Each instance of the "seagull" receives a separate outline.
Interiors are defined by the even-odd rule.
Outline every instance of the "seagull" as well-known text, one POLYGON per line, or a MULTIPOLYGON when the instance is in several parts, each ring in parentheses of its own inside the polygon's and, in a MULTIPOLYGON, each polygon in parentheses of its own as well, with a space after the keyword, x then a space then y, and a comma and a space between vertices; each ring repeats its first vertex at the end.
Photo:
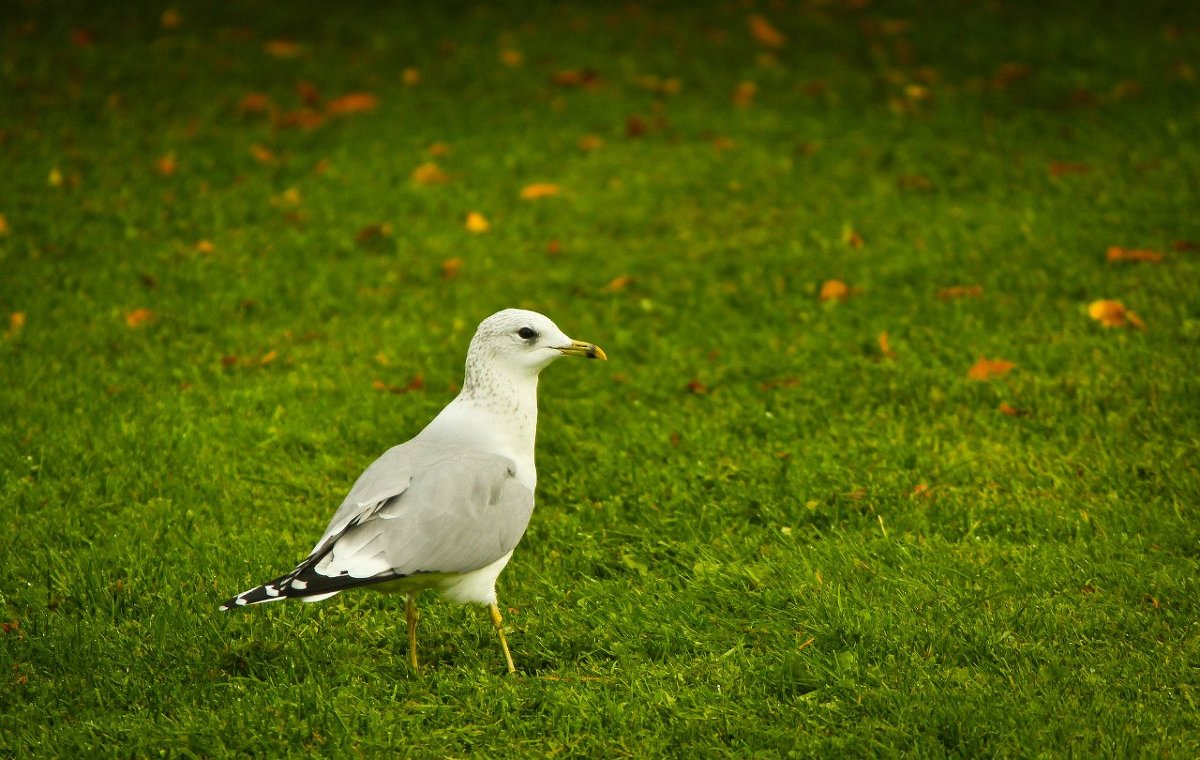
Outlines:
POLYGON ((406 613, 410 665, 418 670, 416 597, 422 590, 434 590, 454 602, 486 605, 499 638, 509 674, 517 672, 504 633, 495 585, 527 527, 533 509, 536 472, 534 459, 538 373, 562 355, 607 360, 599 346, 569 338, 547 316, 531 311, 507 308, 482 321, 470 343, 461 392, 413 439, 389 449, 359 476, 310 554, 290 572, 239 594, 220 606, 224 610, 293 598, 315 603, 346 590, 361 587, 407 595, 406 613))

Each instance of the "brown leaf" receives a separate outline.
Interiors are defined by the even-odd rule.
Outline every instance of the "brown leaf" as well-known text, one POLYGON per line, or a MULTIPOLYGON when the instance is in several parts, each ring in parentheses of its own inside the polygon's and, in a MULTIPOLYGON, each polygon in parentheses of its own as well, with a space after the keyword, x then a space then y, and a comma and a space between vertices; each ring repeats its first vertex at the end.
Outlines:
POLYGON ((367 92, 349 93, 326 103, 325 110, 327 114, 335 116, 346 115, 374 111, 378 105, 378 101, 375 95, 367 92))
POLYGON ((622 275, 614 278, 602 288, 603 292, 613 293, 618 292, 624 289, 633 282, 632 278, 626 275, 622 275))
POLYGON ((597 87, 601 82, 598 73, 591 69, 577 70, 562 70, 552 75, 551 82, 558 86, 567 88, 580 87, 591 89, 597 87))
POLYGON ((1192 252, 1200 250, 1200 245, 1194 242, 1182 240, 1178 240, 1173 243, 1174 250, 1181 252, 1192 252))
POLYGON ((0 213, 0 236, 7 236, 11 230, 9 224, 5 215, 0 213))
POLYGON ((1049 171, 1052 177, 1059 177, 1071 174, 1087 174, 1092 170, 1088 164, 1060 161, 1056 161, 1049 164, 1049 171))
POLYGON ((299 81, 296 86, 297 92, 305 105, 316 107, 321 103, 321 95, 316 86, 309 82, 305 81, 299 81))
POLYGON ((629 138, 637 138, 642 136, 646 133, 647 129, 646 123, 638 115, 632 115, 627 118, 626 125, 626 136, 629 138))
POLYGON ((434 162, 427 162, 414 169, 411 175, 411 179, 418 184, 427 186, 437 184, 443 184, 450 181, 450 177, 434 162))
POLYGON ((373 380, 372 385, 375 389, 398 395, 401 395, 416 391, 420 391, 426 386, 422 375, 417 374, 404 386, 391 386, 378 379, 373 380))
POLYGON ((1002 64, 992 78, 991 83, 992 87, 996 89, 1006 89, 1016 83, 1029 77, 1033 70, 1028 66, 1022 63, 1010 63, 1002 64))
POLYGON ((273 106, 271 99, 266 95, 261 93, 251 92, 243 96, 238 105, 237 109, 241 114, 256 113, 267 113, 273 106))
POLYGON ((9 319, 9 327, 4 336, 7 340, 20 333, 26 322, 26 314, 23 312, 11 312, 9 319))
POLYGON ((552 239, 547 242, 546 251, 549 255, 556 256, 560 254, 562 250, 562 247, 560 243, 557 239, 552 239))
POLYGON ((1000 412, 1008 416, 1019 417, 1027 416, 1030 412, 1018 409, 1005 402, 1001 402, 998 408, 1000 412))
POLYGON ((858 232, 851 228, 847 227, 843 232, 843 242, 853 248, 862 248, 864 243, 862 236, 858 232))
POLYGON ((735 105, 739 107, 748 107, 754 100, 757 93, 757 84, 751 81, 743 81, 736 86, 732 98, 735 105))
POLYGON ((274 165, 277 161, 277 157, 271 150, 257 143, 251 145, 250 152, 257 161, 265 165, 274 165))
POLYGON ((513 68, 521 66, 524 60, 523 54, 517 49, 507 48, 500 51, 499 58, 500 62, 504 65, 513 68))
POLYGON ((559 194, 560 190, 559 186, 555 184, 543 183, 536 183, 528 185, 521 190, 520 195, 522 199, 529 200, 552 196, 559 194))
POLYGON ((164 10, 160 18, 160 23, 163 28, 171 30, 179 28, 183 20, 181 15, 177 9, 169 8, 164 10))
POLYGON ((446 260, 441 263, 441 272, 443 279, 448 280, 452 279, 458 276, 463 264, 463 260, 459 257, 455 257, 446 260))
POLYGON ((94 35, 92 31, 86 28, 73 28, 70 33, 70 38, 71 42, 75 47, 84 48, 91 47, 94 43, 94 35))
POLYGON ((1120 261, 1161 262, 1165 259, 1165 254, 1156 251, 1143 249, 1125 249, 1117 246, 1113 246, 1108 248, 1106 256, 1107 261, 1112 262, 1120 261))
POLYGON ((263 46, 264 52, 273 57, 281 59, 289 59, 294 58, 300 55, 302 51, 301 46, 293 40, 287 39, 276 39, 265 42, 263 46))
POLYGON ((155 171, 161 175, 167 177, 174 175, 178 171, 178 166, 174 153, 169 153, 156 160, 155 165, 155 171))
POLYGON ((451 152, 451 148, 448 144, 441 142, 435 142, 428 146, 427 151, 432 157, 442 157, 447 155, 451 152))
POLYGON ((968 378, 975 381, 988 381, 994 378, 1003 376, 1016 367, 1015 363, 1000 359, 989 359, 981 356, 977 362, 970 368, 967 374, 968 378))
POLYGON ((898 188, 905 190, 916 192, 930 192, 934 190, 935 186, 933 182, 925 176, 917 174, 899 176, 896 183, 898 188))
POLYGON ((697 379, 693 379, 688 382, 686 386, 687 390, 692 393, 698 395, 702 395, 707 393, 708 389, 706 385, 697 379))
POLYGON ((137 308, 125 314, 124 319, 128 327, 132 328, 136 328, 150 321, 154 318, 154 314, 150 309, 144 308, 137 308))
POLYGON ((483 233, 489 230, 490 224, 483 215, 477 212, 470 212, 467 216, 465 226, 468 231, 478 234, 483 233))
POLYGON ((309 108, 302 108, 280 114, 275 118, 274 123, 277 128, 291 128, 309 131, 322 126, 327 118, 321 113, 309 108))
POLYGON ((721 136, 717 136, 712 139, 711 143, 714 149, 718 151, 730 150, 735 147, 736 143, 732 139, 721 136))
POLYGON ((766 19, 756 14, 749 17, 749 26, 752 34, 759 43, 767 47, 776 48, 782 47, 786 41, 786 37, 781 33, 766 19))
POLYGON ((943 288, 937 292, 937 297, 941 300, 945 301, 959 298, 970 297, 980 297, 983 291, 981 285, 970 285, 968 286, 959 285, 943 288))
POLYGON ((914 487, 911 493, 911 497, 928 497, 933 494, 928 485, 921 483, 914 487))
POLYGON ((379 224, 369 225, 362 228, 356 233, 355 242, 361 246, 368 245, 382 238, 391 237, 393 230, 391 223, 383 223, 379 224))
POLYGON ((1126 309, 1122 302, 1113 300, 1102 300, 1093 301, 1089 306, 1088 311, 1089 316, 1107 328, 1129 326, 1139 329, 1145 329, 1146 325, 1135 313, 1126 309))

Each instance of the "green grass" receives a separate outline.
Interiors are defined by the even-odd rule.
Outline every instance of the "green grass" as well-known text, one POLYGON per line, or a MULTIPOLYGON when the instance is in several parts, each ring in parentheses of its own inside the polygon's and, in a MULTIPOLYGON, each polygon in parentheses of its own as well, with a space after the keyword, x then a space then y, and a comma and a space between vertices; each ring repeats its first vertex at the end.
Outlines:
POLYGON ((298 755, 831 756, 1198 756, 1200 738, 1200 253, 1174 245, 1200 239, 1200 14, 1183 3, 773 3, 672 10, 655 5, 304 9, 263 1, 181 6, 178 29, 161 27, 162 4, 28 2, 8 4, 0 41, 0 313, 26 315, 0 341, 0 727, 0 756, 298 755), (424 601, 422 672, 407 668, 402 600, 363 593, 221 615, 220 601, 300 560, 363 465, 415 432, 452 397, 473 325, 503 306, 535 308, 609 352, 608 364, 561 362, 542 375, 539 508, 500 588, 520 677, 508 677, 484 611, 424 601), (247 93, 265 93, 283 113, 302 107, 296 84, 310 82, 324 100, 371 91, 379 107, 301 131, 238 108, 247 93), (1086 311, 1095 299, 1118 299, 1144 319, 1146 330, 1101 327, 1086 311), (769 61, 747 26, 757 11, 789 38, 769 61), (980 355, 1015 362, 1014 371, 985 383, 966 378, 980 355), (1162 250, 1163 263, 1106 263, 1108 246, 1162 250), (550 79, 565 69, 596 71, 597 87, 561 87, 550 79), (453 181, 426 188, 409 175, 433 159, 453 181), (829 278, 860 290, 841 304, 816 298, 829 278), (560 196, 522 201, 521 187, 555 182, 560 196), (941 301, 939 289, 979 284, 982 296, 941 301), (301 44, 294 59, 263 52, 275 38, 301 44), (735 107, 732 93, 746 80, 758 86, 752 104, 735 107), (484 235, 463 229, 471 210, 491 221, 484 235), (419 374, 424 388, 398 396, 373 385, 404 386, 419 374), (678 93, 655 91, 651 78, 679 80, 678 93), (442 279, 443 261, 462 259, 458 277, 442 279), (523 53, 520 67, 500 63, 503 48, 523 53), (270 149, 277 163, 257 162, 251 146, 270 149), (577 147, 586 134, 604 139, 598 151, 577 147), (178 168, 168 177, 154 167, 169 154, 178 168), (1087 168, 1055 176, 1056 161, 1087 168), (130 328, 136 308, 154 317, 130 328))

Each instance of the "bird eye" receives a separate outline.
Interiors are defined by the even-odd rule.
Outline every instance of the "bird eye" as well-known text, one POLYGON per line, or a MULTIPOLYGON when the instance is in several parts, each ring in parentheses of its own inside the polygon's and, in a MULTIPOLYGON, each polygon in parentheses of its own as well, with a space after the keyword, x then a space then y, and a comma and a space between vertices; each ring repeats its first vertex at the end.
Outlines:
POLYGON ((517 333, 519 337, 525 340, 531 340, 538 337, 538 333, 533 329, 529 327, 521 327, 517 333))

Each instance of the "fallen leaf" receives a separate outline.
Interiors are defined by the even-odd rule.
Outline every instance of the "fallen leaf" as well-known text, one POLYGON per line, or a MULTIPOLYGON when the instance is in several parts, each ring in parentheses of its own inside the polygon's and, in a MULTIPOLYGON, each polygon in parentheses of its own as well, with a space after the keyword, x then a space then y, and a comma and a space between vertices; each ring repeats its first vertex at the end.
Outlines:
POLYGON ((885 331, 879 334, 878 338, 878 342, 882 356, 888 359, 896 359, 896 354, 890 347, 888 333, 885 331))
POLYGON ((231 367, 236 365, 238 361, 238 356, 231 354, 227 355, 223 355, 220 361, 223 367, 231 367))
POLYGON ((626 136, 630 138, 637 138, 642 136, 646 133, 647 129, 645 122, 638 115, 632 115, 627 118, 626 123, 626 136))
POLYGON ((470 212, 467 216, 465 224, 466 229, 471 232, 477 234, 486 232, 490 228, 490 224, 483 215, 477 212, 470 212))
POLYGON ((407 86, 414 86, 421 82, 421 75, 419 70, 413 67, 406 67, 402 73, 402 82, 407 86))
POLYGON ((864 243, 862 236, 857 231, 847 226, 843 231, 842 239, 844 243, 853 248, 862 248, 864 243))
POLYGON ((301 108, 280 114, 275 118, 274 123, 277 128, 297 128, 307 131, 315 129, 323 125, 327 118, 318 111, 308 108, 301 108))
POLYGON ((160 19, 161 26, 165 29, 176 29, 180 27, 182 23, 182 17, 178 10, 171 8, 164 10, 160 19))
POLYGON ((252 113, 264 113, 268 111, 272 108, 273 104, 271 100, 267 95, 260 93, 252 92, 243 96, 238 105, 238 111, 243 114, 252 113))
POLYGON ((319 176, 323 176, 328 170, 330 166, 330 162, 326 159, 319 159, 313 166, 312 172, 319 176))
POLYGON ((614 278, 602 288, 602 292, 613 293, 618 292, 624 289, 634 281, 629 275, 621 275, 614 278))
POLYGON ((552 75, 551 82, 557 86, 569 88, 574 87, 594 88, 600 84, 601 80, 597 72, 589 69, 579 70, 572 69, 559 71, 552 75))
POLYGON ((269 55, 276 58, 285 59, 296 58, 301 52, 301 46, 293 40, 285 39, 276 39, 265 42, 263 46, 264 51, 269 55))
POLYGON ((458 257, 444 260, 441 264, 441 272, 443 279, 449 280, 458 276, 463 264, 463 260, 458 257))
POLYGON ((427 186, 437 184, 443 184, 450 181, 450 177, 435 163, 431 162, 427 162, 414 169, 411 175, 411 179, 418 184, 427 186))
POLYGON ((998 408, 1000 412, 1008 416, 1017 417, 1027 416, 1029 413, 1026 411, 1018 409, 1005 402, 1001 402, 998 408))
POLYGON ((537 199, 559 194, 560 190, 559 186, 555 184, 541 183, 529 184, 520 191, 520 198, 528 200, 537 199))
POLYGON ((1143 249, 1126 249, 1116 246, 1108 247, 1106 258, 1108 262, 1125 261, 1156 262, 1162 262, 1165 258, 1165 254, 1156 251, 1143 249))
POLYGON ((1091 172, 1091 168, 1088 164, 1059 161, 1049 163, 1049 171, 1052 177, 1059 177, 1071 174, 1085 174, 1091 172))
POLYGON ((169 153, 156 160, 155 165, 155 169, 160 175, 168 177, 173 175, 178 171, 178 166, 174 153, 169 153))
POLYGON ((274 165, 277 161, 276 155, 269 149, 257 143, 251 145, 250 152, 255 159, 262 164, 267 165, 274 165))
POLYGON ((215 249, 213 243, 205 238, 196 242, 193 246, 194 250, 201 253, 212 253, 215 249))
POLYGON ((936 189, 933 182, 925 176, 917 174, 899 176, 896 182, 898 188, 916 192, 930 192, 936 189))
POLYGON ((272 362, 276 359, 278 355, 276 350, 272 350, 260 358, 259 363, 260 365, 264 366, 272 362))
POLYGON ((686 387, 689 392, 698 395, 702 395, 707 393, 708 389, 706 385, 697 379, 693 379, 687 383, 686 387))
POLYGON ((782 47, 786 41, 786 37, 781 33, 766 19, 756 14, 749 17, 749 26, 752 34, 759 43, 765 46, 775 48, 782 47))
POLYGON ((818 297, 820 301, 829 301, 834 300, 845 301, 853 294, 850 288, 841 280, 832 279, 824 282, 820 289, 818 297))
POLYGON ((560 254, 562 250, 562 247, 560 243, 557 239, 550 239, 547 244, 546 251, 549 255, 556 256, 560 254))
POLYGON ((970 285, 968 286, 959 285, 943 288, 937 292, 937 297, 943 301, 967 297, 980 297, 983 291, 981 285, 970 285))
POLYGON ((153 319, 154 315, 152 311, 146 308, 137 308, 125 314, 124 319, 128 327, 132 328, 136 328, 153 319))
POLYGON ((378 100, 373 94, 365 92, 347 94, 329 101, 324 108, 328 115, 344 115, 374 111, 378 105, 378 100))
POLYGON ((1145 329, 1146 325, 1135 313, 1126 309, 1122 302, 1113 300, 1102 300, 1093 301, 1088 308, 1088 313, 1091 318, 1100 322, 1105 328, 1130 326, 1140 329, 1145 329))
POLYGON ((867 490, 863 487, 859 487, 846 494, 847 498, 857 501, 864 499, 867 495, 867 490))
POLYGON ((359 246, 368 246, 372 243, 382 238, 392 237, 393 229, 390 223, 369 225, 360 229, 356 234, 355 241, 359 246))
POLYGON ((604 140, 596 135, 590 134, 584 136, 579 139, 578 144, 579 149, 589 152, 597 150, 604 146, 604 140))
POLYGON ((299 81, 296 86, 297 92, 303 102, 309 106, 318 106, 321 101, 321 95, 316 86, 309 82, 305 81, 299 81))
POLYGON ((970 368, 967 374, 968 378, 975 381, 988 381, 994 378, 1003 376, 1016 367, 1015 363, 1000 359, 989 359, 981 356, 977 362, 970 368))
POLYGON ((422 375, 418 374, 413 377, 406 386, 391 386, 378 379, 373 380, 372 384, 375 389, 386 392, 399 395, 421 390, 425 387, 425 383, 422 375))
POLYGON ((1200 250, 1200 244, 1189 241, 1181 240, 1173 242, 1173 248, 1179 252, 1192 252, 1200 250))
POLYGON ((72 44, 77 47, 84 48, 92 46, 94 42, 94 35, 91 30, 84 28, 73 28, 70 33, 70 39, 72 44))
POLYGON ((10 232, 10 227, 5 215, 0 213, 0 236, 7 236, 10 232))
POLYGON ((448 144, 441 142, 435 142, 428 146, 427 151, 431 156, 438 157, 446 156, 452 151, 448 144))
POLYGON ((911 492, 911 496, 916 497, 927 497, 931 495, 931 490, 925 483, 920 483, 915 486, 911 492))
POLYGON ((9 320, 9 328, 6 332, 4 337, 7 339, 17 335, 23 328, 26 322, 26 314, 23 312, 11 312, 9 320))
POLYGON ((712 139, 711 143, 714 149, 718 151, 730 150, 735 147, 736 143, 728 137, 718 136, 712 139))
POLYGON ((743 81, 736 86, 732 98, 735 105, 739 107, 747 107, 753 102, 757 93, 757 84, 751 81, 743 81))
POLYGON ((1012 62, 1001 65, 1000 67, 992 78, 991 83, 992 87, 998 89, 1006 89, 1015 83, 1027 78, 1031 75, 1032 71, 1030 67, 1022 63, 1015 63, 1012 62))
POLYGON ((57 167, 52 167, 48 175, 47 180, 48 184, 53 187, 62 187, 64 180, 61 170, 57 167))
POLYGON ((499 58, 500 62, 504 65, 513 68, 521 66, 524 60, 524 55, 519 51, 511 48, 507 48, 500 51, 499 58))

